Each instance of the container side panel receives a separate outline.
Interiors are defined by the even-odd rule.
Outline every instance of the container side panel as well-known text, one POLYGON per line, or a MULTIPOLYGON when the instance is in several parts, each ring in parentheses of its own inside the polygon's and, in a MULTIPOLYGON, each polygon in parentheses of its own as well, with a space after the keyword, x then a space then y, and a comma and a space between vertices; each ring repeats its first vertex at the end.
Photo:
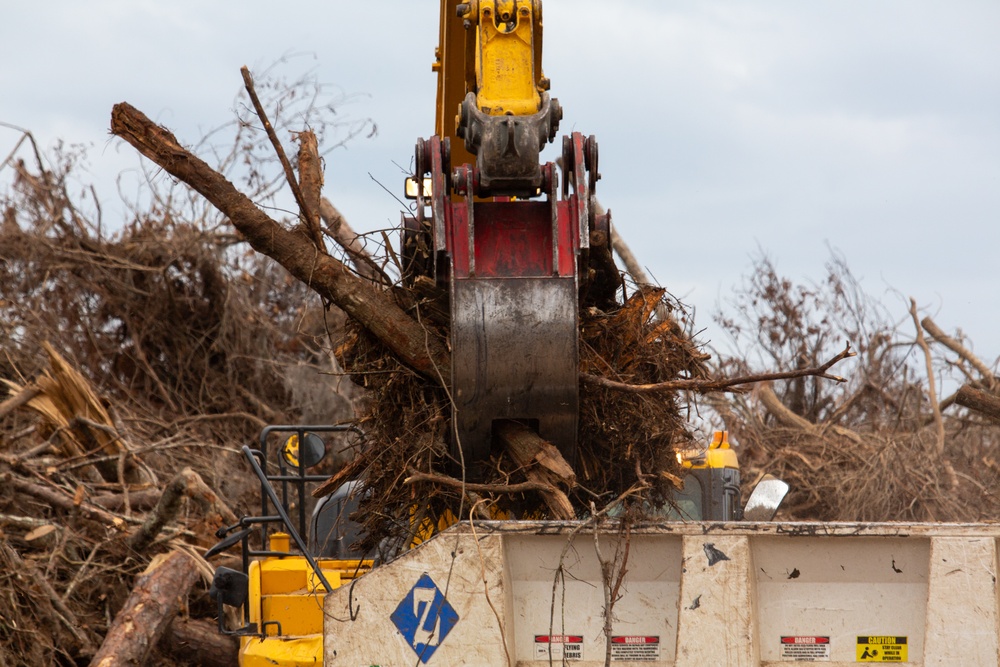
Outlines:
MULTIPOLYGON (((604 587, 597 548, 604 559, 615 562, 615 580, 626 553, 626 541, 613 534, 602 534, 596 546, 593 533, 568 536, 524 535, 507 537, 506 547, 512 595, 512 611, 516 626, 513 632, 517 665, 523 667, 549 665, 550 652, 555 665, 562 664, 562 656, 566 655, 568 665, 604 665, 608 642, 604 627, 604 587)), ((667 535, 653 536, 632 535, 627 540, 627 559, 624 563, 625 571, 613 609, 611 659, 615 667, 673 665, 678 619, 678 600, 682 565, 681 538, 667 535)))
POLYGON ((942 667, 960 664, 967 667, 992 667, 1000 664, 1000 653, 998 649, 997 570, 997 540, 986 538, 958 538, 936 537, 931 539, 930 581, 927 612, 927 632, 924 667, 942 667))
POLYGON ((918 662, 922 656, 928 582, 929 539, 920 538, 824 537, 761 537, 753 540, 761 657, 766 663, 788 660, 793 650, 788 643, 796 638, 813 638, 828 642, 827 660, 849 663, 858 660, 859 637, 906 637, 908 662, 918 662))
POLYGON ((730 667, 756 667, 759 663, 757 646, 751 554, 748 537, 727 535, 688 535, 683 540, 683 568, 680 601, 676 667, 702 667, 708 665, 726 665, 730 667))
POLYGON ((471 534, 445 532, 396 560, 328 594, 325 607, 324 642, 324 663, 327 667, 369 665, 474 665, 482 667, 507 666, 505 642, 503 560, 500 535, 487 535, 478 540, 471 534))

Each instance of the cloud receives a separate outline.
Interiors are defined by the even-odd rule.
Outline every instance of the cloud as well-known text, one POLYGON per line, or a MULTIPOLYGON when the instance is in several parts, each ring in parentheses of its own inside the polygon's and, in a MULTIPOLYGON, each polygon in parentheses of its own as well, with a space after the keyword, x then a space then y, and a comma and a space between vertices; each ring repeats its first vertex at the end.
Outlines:
MULTIPOLYGON (((996 0, 760 0, 615 0, 548 1, 545 7, 545 70, 567 113, 561 130, 596 134, 601 146, 601 198, 651 271, 669 287, 679 286, 706 319, 718 293, 737 283, 759 243, 792 278, 818 278, 830 244, 844 251, 848 262, 874 292, 889 284, 927 304, 942 302, 953 326, 961 325, 985 346, 1000 320, 986 305, 997 301, 982 274, 1000 240, 1000 13, 996 0)), ((0 55, 13 65, 0 70, 0 120, 30 127, 46 145, 58 138, 94 143, 93 174, 109 181, 135 155, 106 140, 110 105, 127 99, 191 144, 209 129, 231 120, 241 64, 259 71, 287 53, 313 53, 291 63, 356 96, 341 112, 350 117, 373 117, 381 130, 375 139, 357 141, 327 157, 327 190, 356 228, 381 228, 398 220, 398 204, 367 174, 396 189, 418 138, 433 132, 435 77, 429 72, 438 30, 437 5, 400 0, 366 3, 288 1, 279 7, 262 1, 50 0, 44 3, 8 3, 0 30, 0 55)))

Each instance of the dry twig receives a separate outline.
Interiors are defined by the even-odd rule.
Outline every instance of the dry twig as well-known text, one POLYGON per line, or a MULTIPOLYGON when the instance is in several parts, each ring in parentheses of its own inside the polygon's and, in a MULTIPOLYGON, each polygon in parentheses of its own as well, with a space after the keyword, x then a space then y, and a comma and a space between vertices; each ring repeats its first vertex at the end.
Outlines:
MULTIPOLYGON (((275 131, 256 93, 252 77, 247 66, 242 66, 241 73, 245 87, 253 105, 256 113, 262 124, 283 169, 288 184, 299 207, 312 241, 318 250, 323 251, 322 239, 319 235, 319 211, 311 207, 305 196, 275 131)), ((318 170, 318 153, 316 167, 318 170)))
POLYGON ((689 391, 699 393, 707 393, 729 391, 746 385, 777 380, 807 377, 818 377, 841 383, 845 382, 845 378, 827 373, 830 368, 841 361, 856 356, 848 343, 843 351, 827 362, 818 367, 785 372, 756 374, 725 379, 683 379, 651 384, 635 385, 613 381, 607 378, 588 374, 581 374, 581 381, 619 391, 643 394, 676 391, 689 391))

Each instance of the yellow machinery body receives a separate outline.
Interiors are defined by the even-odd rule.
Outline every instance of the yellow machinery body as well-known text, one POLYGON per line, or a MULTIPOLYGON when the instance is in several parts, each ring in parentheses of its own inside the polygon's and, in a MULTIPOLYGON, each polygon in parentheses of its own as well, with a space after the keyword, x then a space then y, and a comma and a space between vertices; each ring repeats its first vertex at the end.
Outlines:
POLYGON ((673 508, 668 514, 673 518, 684 520, 733 521, 742 519, 739 464, 735 451, 731 448, 726 431, 716 431, 707 449, 686 450, 677 453, 677 458, 685 472, 683 488, 675 494, 673 508))
POLYGON ((541 106, 540 71, 541 37, 540 4, 528 0, 481 0, 470 4, 470 11, 463 18, 473 21, 479 28, 475 33, 477 40, 475 73, 477 105, 481 111, 490 115, 530 115, 538 112, 541 106), (478 4, 478 15, 474 14, 473 4, 478 4), (536 3, 538 16, 534 16, 536 3))
MULTIPOLYGON (((321 664, 323 652, 323 611, 326 592, 308 562, 299 555, 270 557, 250 563, 248 600, 250 621, 262 629, 263 636, 241 636, 240 661, 241 667, 299 667, 321 664)), ((319 559, 319 564, 328 582, 335 589, 370 570, 373 563, 369 560, 339 560, 319 559)), ((275 533, 270 536, 272 550, 287 551, 289 547, 289 536, 283 533, 275 533)))
POLYGON ((737 455, 730 445, 727 431, 716 431, 710 444, 707 449, 691 450, 686 450, 678 453, 678 459, 684 469, 690 471, 705 469, 739 469, 739 465, 737 455))

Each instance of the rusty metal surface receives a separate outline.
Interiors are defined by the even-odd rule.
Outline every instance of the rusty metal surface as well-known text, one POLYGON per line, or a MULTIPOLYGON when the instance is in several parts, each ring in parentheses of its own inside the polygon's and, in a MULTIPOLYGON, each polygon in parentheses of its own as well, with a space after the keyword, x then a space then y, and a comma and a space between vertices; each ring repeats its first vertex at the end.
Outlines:
POLYGON ((458 459, 460 445, 468 461, 488 459, 493 420, 518 418, 536 426, 540 435, 554 444, 570 461, 574 457, 578 412, 578 369, 576 281, 571 278, 517 278, 497 279, 455 280, 452 285, 452 385, 455 404, 455 436, 451 452, 458 459))
MULTIPOLYGON (((960 537, 992 537, 1000 539, 1000 522, 971 524, 957 523, 847 522, 697 522, 662 521, 635 524, 630 527, 630 533, 646 535, 760 535, 794 538, 801 537, 853 537, 922 538, 939 536, 960 537)), ((483 521, 472 526, 466 521, 448 528, 448 532, 533 534, 546 535, 567 535, 579 532, 594 533, 594 526, 581 527, 581 521, 483 521)), ((602 534, 618 534, 621 524, 615 520, 598 524, 596 531, 602 534)))

